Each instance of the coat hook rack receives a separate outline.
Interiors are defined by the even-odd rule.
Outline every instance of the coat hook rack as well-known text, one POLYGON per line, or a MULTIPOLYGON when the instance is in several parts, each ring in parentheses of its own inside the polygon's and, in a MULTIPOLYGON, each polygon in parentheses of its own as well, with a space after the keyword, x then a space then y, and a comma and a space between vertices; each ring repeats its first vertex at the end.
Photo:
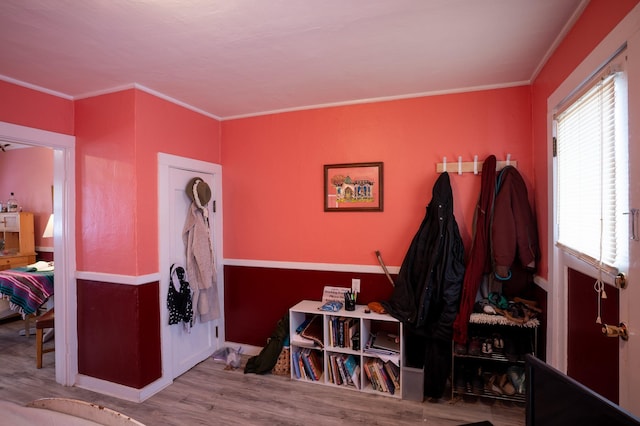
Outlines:
MULTIPOLYGON (((473 161, 466 162, 462 161, 462 156, 458 156, 458 161, 457 174, 469 173, 473 173, 476 175, 480 173, 482 169, 483 162, 478 160, 478 156, 474 155, 473 161)), ((511 154, 507 154, 505 161, 496 161, 496 170, 498 171, 507 166, 512 166, 517 168, 517 161, 511 159, 511 154)), ((447 157, 443 157, 442 163, 436 163, 436 172, 439 173, 446 172, 452 170, 447 170, 447 157)))

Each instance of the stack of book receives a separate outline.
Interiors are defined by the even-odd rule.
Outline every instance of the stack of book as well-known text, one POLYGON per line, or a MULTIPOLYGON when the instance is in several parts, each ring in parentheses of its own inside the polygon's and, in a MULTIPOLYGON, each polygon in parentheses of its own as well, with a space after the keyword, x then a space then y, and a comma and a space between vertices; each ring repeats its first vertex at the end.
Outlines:
POLYGON ((399 355, 400 351, 400 339, 396 334, 384 332, 379 332, 377 333, 371 333, 363 352, 374 354, 389 355, 399 355))
POLYGON ((328 323, 329 329, 329 345, 333 347, 352 348, 352 338, 359 333, 359 319, 355 318, 350 318, 331 316, 328 323))
POLYGON ((320 380, 322 373, 322 361, 321 356, 318 351, 308 348, 303 348, 292 353, 292 369, 296 378, 301 379, 316 381, 320 380))
POLYGON ((342 386, 353 386, 359 389, 361 388, 360 375, 360 366, 354 355, 338 354, 330 354, 328 362, 328 370, 327 368, 329 382, 342 386))
POLYGON ((400 371, 399 367, 390 361, 384 362, 382 360, 370 358, 365 361, 363 368, 368 379, 373 389, 377 391, 395 394, 395 392, 400 390, 400 371))

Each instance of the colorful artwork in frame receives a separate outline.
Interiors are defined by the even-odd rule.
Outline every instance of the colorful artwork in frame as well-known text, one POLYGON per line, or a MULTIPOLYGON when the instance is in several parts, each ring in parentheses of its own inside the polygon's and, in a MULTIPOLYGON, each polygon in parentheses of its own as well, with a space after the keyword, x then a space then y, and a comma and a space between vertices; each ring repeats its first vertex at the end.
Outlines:
POLYGON ((332 164, 324 166, 324 211, 383 211, 383 162, 371 162, 368 163, 332 164))

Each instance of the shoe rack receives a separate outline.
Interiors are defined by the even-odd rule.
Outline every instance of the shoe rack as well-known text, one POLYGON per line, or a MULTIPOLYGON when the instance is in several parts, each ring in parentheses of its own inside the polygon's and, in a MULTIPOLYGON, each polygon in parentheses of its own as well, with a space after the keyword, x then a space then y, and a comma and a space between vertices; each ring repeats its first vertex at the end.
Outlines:
POLYGON ((468 331, 468 341, 464 344, 453 343, 452 352, 451 391, 452 400, 466 395, 485 398, 498 399, 526 403, 525 373, 525 354, 536 355, 539 322, 536 318, 521 324, 500 316, 475 313, 471 314, 468 331))

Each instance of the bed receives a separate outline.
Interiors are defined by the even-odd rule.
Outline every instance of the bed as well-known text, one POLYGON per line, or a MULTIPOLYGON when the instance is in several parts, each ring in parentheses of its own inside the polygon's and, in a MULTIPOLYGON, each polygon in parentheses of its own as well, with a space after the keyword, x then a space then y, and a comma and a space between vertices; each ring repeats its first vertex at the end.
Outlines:
POLYGON ((10 309, 22 315, 25 319, 32 315, 37 314, 38 310, 54 293, 54 274, 52 262, 39 262, 29 266, 0 271, 0 297, 8 301, 10 309))

